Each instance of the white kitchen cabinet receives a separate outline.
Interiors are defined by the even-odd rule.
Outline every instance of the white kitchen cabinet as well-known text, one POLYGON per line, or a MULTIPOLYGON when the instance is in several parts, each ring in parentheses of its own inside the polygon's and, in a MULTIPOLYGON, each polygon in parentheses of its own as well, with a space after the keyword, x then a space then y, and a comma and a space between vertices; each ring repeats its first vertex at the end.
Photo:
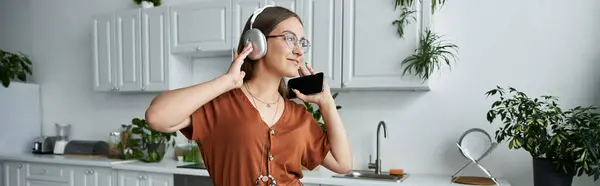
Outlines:
POLYGON ((171 49, 173 53, 178 54, 198 53, 203 55, 206 54, 219 53, 225 51, 231 51, 232 47, 232 7, 232 0, 202 0, 198 2, 177 4, 171 6, 170 17, 172 21, 171 32, 171 49))
POLYGON ((135 171, 119 170, 118 173, 118 186, 173 186, 173 174, 164 174, 144 172, 135 171))
POLYGON ((342 57, 342 87, 352 89, 400 89, 429 90, 427 83, 415 76, 410 75, 402 76, 403 67, 401 61, 412 54, 417 47, 424 28, 429 26, 430 13, 429 8, 429 1, 423 1, 423 5, 418 3, 422 1, 415 1, 419 8, 418 13, 413 15, 418 19, 405 27, 405 32, 403 40, 396 34, 396 26, 391 23, 398 18, 400 9, 395 11, 393 2, 387 1, 357 0, 345 0, 343 3, 343 28, 341 32, 343 36, 342 57))
POLYGON ((324 72, 325 80, 332 89, 337 89, 342 87, 342 34, 340 34, 342 31, 342 0, 332 0, 328 1, 314 0, 305 0, 303 5, 302 16, 305 29, 305 35, 308 38, 312 45, 308 53, 306 53, 305 60, 307 62, 317 71, 324 72))
MULTIPOLYGON (((400 14, 399 10, 394 10, 394 2, 362 0, 334 0, 328 1, 306 0, 198 0, 193 2, 177 3, 153 8, 128 10, 93 16, 93 45, 94 91, 140 92, 145 91, 158 92, 191 85, 193 76, 202 76, 202 74, 193 74, 190 57, 202 58, 207 57, 232 56, 232 49, 237 48, 244 24, 257 8, 270 4, 283 6, 294 11, 303 19, 306 37, 311 41, 312 47, 305 57, 306 62, 312 65, 315 70, 324 72, 326 80, 331 88, 341 90, 365 89, 370 90, 385 89, 408 90, 429 90, 428 82, 412 75, 402 76, 403 67, 401 61, 412 54, 417 47, 425 27, 429 26, 430 6, 428 1, 415 1, 419 9, 416 15, 417 20, 406 26, 404 38, 399 38, 392 23, 400 14)), ((221 72, 227 69, 213 69, 221 72)))
POLYGON ((135 9, 93 16, 93 55, 94 91, 103 91, 133 92, 144 91, 164 91, 190 85, 192 74, 191 62, 186 58, 171 55, 169 48, 169 6, 145 9, 135 9))
POLYGON ((5 186, 25 186, 24 182, 25 180, 25 167, 24 163, 16 162, 3 162, 2 173, 3 173, 2 178, 2 184, 5 186))
POLYGON ((118 173, 110 168, 88 167, 82 166, 73 167, 74 182, 73 185, 78 186, 117 186, 116 173, 118 173))

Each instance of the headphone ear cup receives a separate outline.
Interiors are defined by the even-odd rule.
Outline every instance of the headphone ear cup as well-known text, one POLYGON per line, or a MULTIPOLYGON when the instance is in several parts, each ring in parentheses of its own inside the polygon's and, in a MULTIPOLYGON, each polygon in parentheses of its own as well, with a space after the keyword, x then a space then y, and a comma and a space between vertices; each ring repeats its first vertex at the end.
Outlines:
POLYGON ((265 35, 259 30, 257 29, 251 29, 246 32, 245 32, 243 37, 244 43, 245 46, 249 41, 251 43, 253 47, 253 51, 248 55, 248 58, 255 60, 262 58, 266 53, 267 49, 267 43, 265 35))

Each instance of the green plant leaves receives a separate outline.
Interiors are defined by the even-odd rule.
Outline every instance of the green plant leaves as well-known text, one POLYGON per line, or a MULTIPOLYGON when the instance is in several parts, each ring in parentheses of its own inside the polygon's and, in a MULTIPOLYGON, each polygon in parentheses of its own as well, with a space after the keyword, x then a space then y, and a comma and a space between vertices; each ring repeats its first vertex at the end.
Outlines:
POLYGON ((175 142, 176 132, 167 133, 163 132, 157 131, 149 127, 145 119, 135 118, 131 120, 131 125, 123 125, 123 129, 124 128, 139 137, 137 138, 130 137, 124 144, 120 144, 121 147, 126 146, 130 151, 125 153, 125 158, 128 159, 132 158, 144 161, 145 162, 157 162, 161 161, 164 155, 165 150, 160 148, 168 148, 169 144, 175 147, 175 142))
POLYGON ((402 7, 402 13, 400 14, 398 19, 392 22, 392 25, 395 25, 397 28, 397 33, 401 39, 402 38, 404 37, 404 27, 412 22, 411 21, 411 20, 416 21, 416 16, 415 18, 413 14, 417 11, 413 10, 411 10, 406 7, 402 7))
POLYGON ((496 96, 500 98, 493 102, 485 117, 490 124, 497 119, 504 125, 495 132, 497 142, 507 141, 509 149, 518 149, 522 148, 528 152, 535 158, 545 157, 552 160, 557 168, 570 175, 584 175, 593 176, 596 181, 600 174, 597 168, 600 163, 598 146, 600 145, 600 115, 593 106, 584 107, 579 106, 566 110, 561 109, 558 103, 558 98, 548 95, 543 95, 539 97, 530 97, 512 87, 505 88, 497 87, 486 92, 486 97, 496 96))
POLYGON ((418 47, 412 55, 404 59, 401 64, 406 66, 403 72, 403 75, 412 74, 410 75, 415 75, 424 80, 428 80, 435 70, 439 69, 443 63, 450 67, 450 61, 456 60, 455 52, 458 52, 458 46, 443 41, 440 36, 427 29, 419 43, 418 47))
POLYGON ((11 80, 19 80, 23 82, 27 81, 27 76, 32 74, 32 63, 29 58, 25 54, 21 53, 13 53, 5 51, 0 49, 0 82, 5 88, 9 87, 11 80))
MULTIPOLYGON (((315 109, 317 108, 313 107, 313 104, 306 102, 304 102, 307 112, 308 112, 312 115, 314 120, 318 122, 316 123, 319 124, 323 130, 324 131, 326 131, 326 127, 324 123, 322 121, 322 114, 320 111, 320 109, 315 109)), ((333 100, 334 99, 336 99, 339 93, 337 92, 332 95, 333 100)), ((336 105, 336 109, 338 110, 342 108, 342 106, 336 105)))
MULTIPOLYGON (((415 0, 396 0, 395 3, 395 7, 401 6, 404 7, 410 7, 414 5, 415 0)), ((432 13, 433 15, 435 11, 438 6, 443 6, 446 2, 446 0, 431 0, 431 5, 432 13)), ((418 1, 422 2, 422 0, 420 0, 418 1)))

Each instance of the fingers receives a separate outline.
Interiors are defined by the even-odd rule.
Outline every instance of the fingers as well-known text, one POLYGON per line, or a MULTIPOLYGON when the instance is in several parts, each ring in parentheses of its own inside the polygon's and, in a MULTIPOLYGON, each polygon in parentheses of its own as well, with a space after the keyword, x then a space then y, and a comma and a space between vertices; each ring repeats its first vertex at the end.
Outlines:
POLYGON ((312 67, 307 63, 306 62, 306 66, 307 68, 309 73, 313 75, 315 74, 315 73, 312 67))
POLYGON ((242 65, 245 58, 253 51, 253 47, 252 47, 251 43, 248 43, 241 53, 237 55, 234 61, 234 62, 238 68, 241 68, 241 64, 242 65))
POLYGON ((297 90, 296 89, 292 89, 292 90, 296 95, 296 97, 305 102, 306 102, 307 98, 308 97, 297 90))
POLYGON ((300 65, 300 69, 298 70, 301 76, 311 75, 310 74, 309 72, 306 68, 307 63, 305 61, 305 65, 300 65))

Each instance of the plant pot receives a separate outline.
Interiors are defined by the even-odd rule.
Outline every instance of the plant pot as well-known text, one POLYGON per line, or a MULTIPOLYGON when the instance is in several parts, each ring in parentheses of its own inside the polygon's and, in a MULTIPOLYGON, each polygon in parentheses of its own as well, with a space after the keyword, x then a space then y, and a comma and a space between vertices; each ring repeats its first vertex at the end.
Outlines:
POLYGON ((165 154, 166 148, 166 147, 165 143, 157 143, 155 144, 148 144, 146 151, 147 153, 145 157, 142 159, 146 162, 160 162, 163 158, 165 154))
POLYGON ((533 166, 534 186, 571 186, 573 179, 573 175, 569 175, 562 171, 563 170, 556 169, 551 160, 544 158, 533 158, 533 166))
POLYGON ((141 3, 141 7, 144 8, 150 8, 154 7, 154 3, 147 1, 142 1, 141 3))

